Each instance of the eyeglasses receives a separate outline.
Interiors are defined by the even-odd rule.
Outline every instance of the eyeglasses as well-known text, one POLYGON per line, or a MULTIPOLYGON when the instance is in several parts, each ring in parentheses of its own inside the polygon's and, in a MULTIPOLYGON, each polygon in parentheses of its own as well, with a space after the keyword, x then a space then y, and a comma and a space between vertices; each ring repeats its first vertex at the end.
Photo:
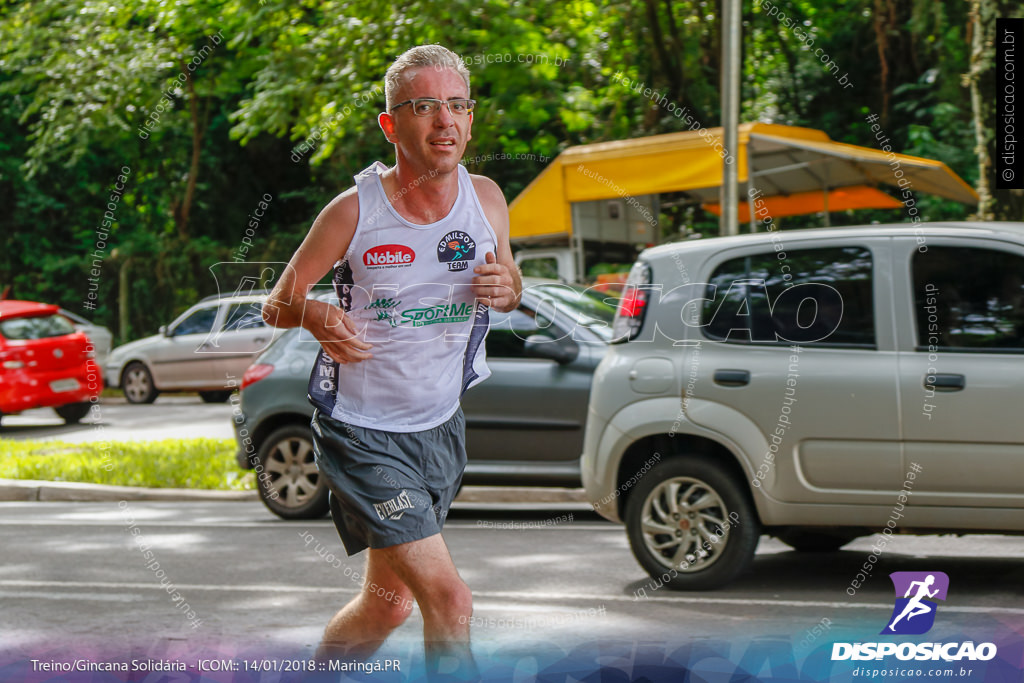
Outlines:
POLYGON ((447 105, 450 114, 455 115, 468 115, 473 112, 476 102, 475 100, 459 98, 445 101, 433 98, 415 98, 397 104, 391 107, 391 111, 408 104, 413 104, 412 110, 415 116, 433 116, 439 111, 442 104, 447 105))

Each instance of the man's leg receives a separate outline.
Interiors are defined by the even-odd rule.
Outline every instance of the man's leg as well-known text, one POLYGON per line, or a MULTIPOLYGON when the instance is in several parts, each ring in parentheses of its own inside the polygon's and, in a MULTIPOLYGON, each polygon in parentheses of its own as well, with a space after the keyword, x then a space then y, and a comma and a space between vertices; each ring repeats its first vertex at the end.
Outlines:
POLYGON ((365 660, 377 650, 392 631, 403 623, 412 611, 413 593, 391 568, 383 550, 368 549, 368 553, 365 583, 360 593, 331 619, 325 630, 322 642, 317 652, 317 658, 345 658, 365 660))
POLYGON ((429 673, 452 673, 458 678, 472 679, 476 672, 470 649, 470 618, 472 614, 472 595, 469 588, 459 575, 442 536, 436 534, 423 539, 379 550, 397 577, 410 589, 420 608, 424 622, 424 639, 429 673))

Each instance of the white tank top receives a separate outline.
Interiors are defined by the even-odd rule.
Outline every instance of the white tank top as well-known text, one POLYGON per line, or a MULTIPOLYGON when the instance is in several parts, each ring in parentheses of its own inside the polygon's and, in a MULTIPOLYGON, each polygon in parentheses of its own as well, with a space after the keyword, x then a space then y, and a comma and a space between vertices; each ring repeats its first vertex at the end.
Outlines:
POLYGON ((486 363, 484 341, 488 328, 488 307, 477 303, 471 288, 474 267, 485 262, 486 252, 496 253, 496 234, 486 218, 466 168, 458 166, 459 195, 447 216, 433 224, 419 225, 407 221, 391 206, 379 177, 388 167, 377 161, 355 177, 360 215, 350 248, 334 268, 334 288, 360 338, 371 344, 373 359, 341 365, 320 350, 309 381, 309 397, 314 406, 334 418, 361 427, 397 432, 423 431, 442 424, 456 412, 462 392, 490 376, 486 363))

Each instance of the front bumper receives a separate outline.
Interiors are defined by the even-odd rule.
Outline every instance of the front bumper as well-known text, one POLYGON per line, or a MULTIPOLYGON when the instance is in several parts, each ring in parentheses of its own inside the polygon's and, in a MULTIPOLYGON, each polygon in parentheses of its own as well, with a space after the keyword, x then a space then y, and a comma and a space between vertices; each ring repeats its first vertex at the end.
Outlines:
POLYGON ((248 421, 238 402, 234 404, 234 409, 232 417, 232 421, 237 447, 235 456, 237 465, 242 469, 248 470, 255 468, 256 447, 252 431, 248 426, 248 421))

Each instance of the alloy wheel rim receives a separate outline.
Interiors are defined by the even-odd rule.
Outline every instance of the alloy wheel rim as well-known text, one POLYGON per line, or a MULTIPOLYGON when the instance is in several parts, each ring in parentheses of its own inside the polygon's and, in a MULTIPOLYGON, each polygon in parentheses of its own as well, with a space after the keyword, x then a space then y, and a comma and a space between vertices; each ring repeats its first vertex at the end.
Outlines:
POLYGON ((149 387, 148 379, 144 371, 137 369, 133 369, 128 374, 126 381, 126 391, 130 397, 136 400, 141 400, 148 393, 149 387))
POLYGON ((281 501, 288 507, 298 507, 305 504, 315 494, 319 481, 319 471, 316 465, 311 441, 299 438, 290 438, 279 441, 270 452, 264 467, 270 478, 266 483, 268 496, 273 497, 277 493, 277 500, 281 501))
POLYGON ((728 542, 730 530, 729 511, 720 495, 703 481, 690 477, 674 477, 657 485, 644 500, 641 519, 641 530, 646 548, 653 557, 667 569, 674 569, 681 574, 701 571, 714 564, 721 556, 728 542))

